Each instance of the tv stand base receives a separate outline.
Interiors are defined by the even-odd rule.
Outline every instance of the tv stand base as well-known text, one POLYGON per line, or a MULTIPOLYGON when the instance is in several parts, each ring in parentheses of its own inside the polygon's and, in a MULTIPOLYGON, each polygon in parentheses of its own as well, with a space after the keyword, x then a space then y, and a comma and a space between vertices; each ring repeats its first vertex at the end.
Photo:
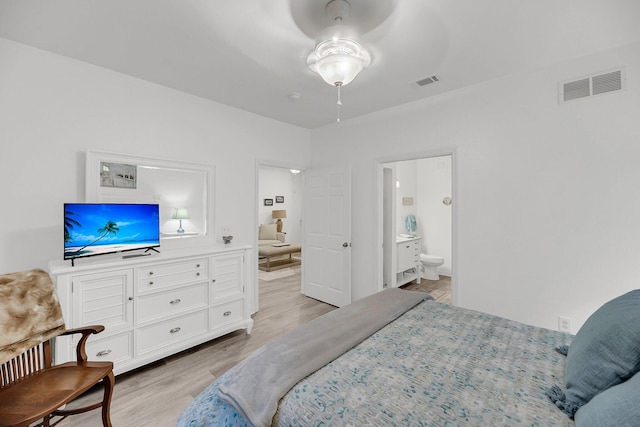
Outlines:
POLYGON ((140 257, 149 256, 152 254, 150 253, 145 252, 146 253, 131 254, 121 256, 123 257, 121 258, 125 259, 140 257))

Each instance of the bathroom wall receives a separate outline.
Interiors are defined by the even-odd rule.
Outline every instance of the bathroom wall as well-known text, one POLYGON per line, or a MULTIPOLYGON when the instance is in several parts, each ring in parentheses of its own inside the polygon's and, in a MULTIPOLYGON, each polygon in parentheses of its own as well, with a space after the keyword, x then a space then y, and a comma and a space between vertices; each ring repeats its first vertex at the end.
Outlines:
POLYGON ((417 209, 418 235, 422 237, 422 252, 444 257, 444 264, 438 268, 439 273, 450 276, 452 269, 452 206, 443 204, 444 197, 451 197, 452 192, 451 183, 451 156, 438 157, 418 159, 416 168, 417 178, 417 209))
POLYGON ((443 204, 443 199, 452 195, 451 181, 451 156, 440 156, 442 157, 425 158, 396 162, 392 163, 394 167, 400 187, 396 189, 396 234, 406 233, 405 222, 407 214, 415 214, 417 222, 417 235, 423 238, 421 252, 444 257, 445 263, 438 269, 441 274, 450 276, 452 269, 452 208, 443 204), (404 205, 402 200, 407 197, 413 198, 413 205, 404 205))
POLYGON ((410 214, 417 215, 416 205, 417 193, 417 174, 416 172, 417 162, 413 159, 412 161, 398 162, 394 163, 396 174, 396 182, 399 183, 399 187, 396 187, 396 234, 407 233, 405 218, 410 214), (413 198, 413 204, 409 205, 403 205, 403 198, 407 197, 413 198))

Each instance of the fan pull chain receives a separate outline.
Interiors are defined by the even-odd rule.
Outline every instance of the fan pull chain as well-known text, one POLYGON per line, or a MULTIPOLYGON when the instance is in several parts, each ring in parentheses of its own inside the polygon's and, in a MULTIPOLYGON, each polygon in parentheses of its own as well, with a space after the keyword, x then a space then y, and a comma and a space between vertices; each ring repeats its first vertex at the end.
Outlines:
POLYGON ((336 82, 337 92, 337 123, 340 123, 340 107, 342 106, 341 97, 341 88, 342 84, 343 83, 339 82, 337 84, 336 82))

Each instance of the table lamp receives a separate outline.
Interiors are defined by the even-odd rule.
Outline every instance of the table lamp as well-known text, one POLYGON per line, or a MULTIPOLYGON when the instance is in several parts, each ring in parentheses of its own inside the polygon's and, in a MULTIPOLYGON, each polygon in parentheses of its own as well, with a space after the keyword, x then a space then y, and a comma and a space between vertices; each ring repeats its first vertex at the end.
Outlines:
POLYGON ((286 210, 272 210, 272 218, 277 219, 276 223, 277 227, 277 232, 282 232, 283 225, 282 218, 286 218, 286 210))
POLYGON ((185 219, 189 219, 189 214, 187 209, 185 208, 175 208, 172 215, 172 219, 177 219, 180 221, 179 226, 177 233, 184 233, 185 231, 182 227, 182 220, 185 219))

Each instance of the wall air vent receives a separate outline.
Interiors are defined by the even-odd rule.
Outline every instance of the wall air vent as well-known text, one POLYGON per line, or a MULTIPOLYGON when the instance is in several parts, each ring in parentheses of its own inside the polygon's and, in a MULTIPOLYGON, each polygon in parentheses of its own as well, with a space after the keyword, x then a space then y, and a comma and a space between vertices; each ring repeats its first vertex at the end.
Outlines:
POLYGON ((593 75, 576 80, 566 82, 562 82, 559 86, 560 97, 559 98, 561 103, 574 100, 608 93, 624 89, 625 83, 624 67, 614 71, 593 75))
POLYGON ((419 86, 424 86, 429 84, 434 83, 439 81, 439 78, 435 75, 428 77, 420 80, 416 82, 419 86))

